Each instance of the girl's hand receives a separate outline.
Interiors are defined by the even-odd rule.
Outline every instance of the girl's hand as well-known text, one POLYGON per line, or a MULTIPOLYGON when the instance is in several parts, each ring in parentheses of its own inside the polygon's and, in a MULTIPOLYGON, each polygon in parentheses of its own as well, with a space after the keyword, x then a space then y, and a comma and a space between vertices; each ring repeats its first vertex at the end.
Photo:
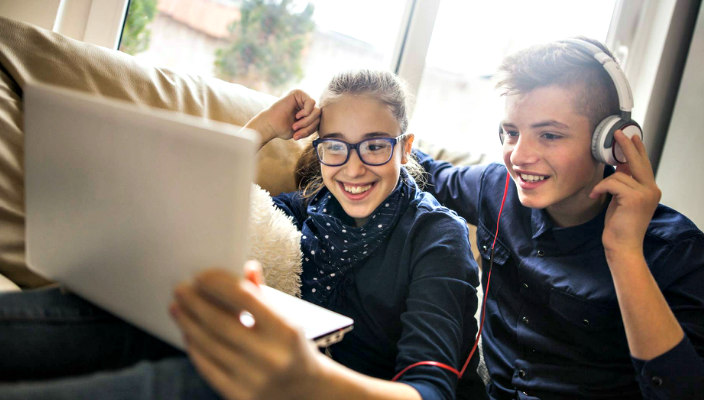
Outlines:
POLYGON ((602 181, 593 188, 590 197, 595 198, 607 192, 613 196, 610 204, 607 210, 602 240, 608 258, 613 254, 626 255, 643 255, 643 242, 646 231, 661 197, 661 192, 655 182, 653 171, 644 146, 639 136, 635 135, 630 141, 620 130, 615 132, 614 137, 627 159, 627 163, 618 165, 614 174, 602 181))
POLYGON ((209 270, 197 275, 193 282, 182 284, 175 289, 175 299, 170 308, 171 313, 183 333, 189 356, 199 372, 224 398, 232 399, 306 398, 315 386, 320 366, 320 355, 312 343, 307 341, 300 330, 290 325, 267 305, 258 284, 261 279, 261 271, 256 263, 246 265, 246 275, 249 280, 239 279, 224 270, 209 270), (248 319, 241 315, 245 311, 254 319, 248 319))
POLYGON ((278 100, 268 108, 262 111, 246 124, 245 127, 257 130, 262 136, 263 144, 274 138, 288 139, 292 138, 297 140, 308 136, 317 131, 320 120, 321 111, 315 104, 316 102, 307 94, 300 90, 293 90, 278 100))

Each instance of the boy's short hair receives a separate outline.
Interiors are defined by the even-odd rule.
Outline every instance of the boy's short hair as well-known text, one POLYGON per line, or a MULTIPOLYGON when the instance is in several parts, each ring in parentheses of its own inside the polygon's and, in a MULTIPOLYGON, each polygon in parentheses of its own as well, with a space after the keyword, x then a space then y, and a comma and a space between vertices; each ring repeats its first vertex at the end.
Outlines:
MULTIPOLYGON (((556 41, 545 44, 537 45, 519 51, 506 57, 499 68, 499 81, 496 86, 503 90, 503 95, 510 95, 527 93, 537 88, 553 85, 574 89, 574 107, 577 112, 587 117, 593 130, 600 121, 606 117, 620 112, 618 97, 613 81, 601 64, 585 49, 570 41, 556 41)), ((582 37, 576 39, 586 41, 598 47, 611 57, 614 58, 610 51, 599 41, 582 37)))

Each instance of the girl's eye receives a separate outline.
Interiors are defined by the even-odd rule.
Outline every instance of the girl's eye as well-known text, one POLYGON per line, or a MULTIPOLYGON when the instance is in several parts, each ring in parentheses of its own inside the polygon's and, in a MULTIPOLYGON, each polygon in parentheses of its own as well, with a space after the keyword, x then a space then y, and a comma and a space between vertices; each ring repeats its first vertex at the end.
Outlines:
POLYGON ((344 148, 345 150, 345 146, 339 143, 329 142, 331 143, 327 143, 326 146, 325 146, 328 151, 334 152, 338 152, 343 151, 344 148))

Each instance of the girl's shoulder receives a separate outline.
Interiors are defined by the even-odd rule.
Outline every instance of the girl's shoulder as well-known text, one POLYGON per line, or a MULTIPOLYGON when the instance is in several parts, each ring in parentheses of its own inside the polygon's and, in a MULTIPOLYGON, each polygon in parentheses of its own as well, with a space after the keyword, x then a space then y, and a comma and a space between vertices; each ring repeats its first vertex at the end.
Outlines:
POLYGON ((415 226, 423 231, 428 230, 433 230, 439 234, 456 233, 468 234, 468 229, 466 220, 460 216, 454 211, 440 204, 436 198, 430 193, 418 190, 414 199, 409 205, 404 217, 413 221, 415 226))
POLYGON ((303 196, 301 192, 298 191, 294 192, 282 193, 272 198, 274 205, 286 214, 294 219, 296 224, 300 229, 300 224, 304 221, 307 215, 306 209, 307 207, 307 199, 303 196))

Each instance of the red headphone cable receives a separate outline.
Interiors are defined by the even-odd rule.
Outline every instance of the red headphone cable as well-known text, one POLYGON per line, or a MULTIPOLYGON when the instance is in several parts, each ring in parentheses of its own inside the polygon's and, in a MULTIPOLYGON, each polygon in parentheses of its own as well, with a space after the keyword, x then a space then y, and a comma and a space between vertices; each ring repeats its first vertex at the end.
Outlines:
POLYGON ((493 267, 494 248, 497 240, 499 229, 499 224, 506 198, 510 179, 510 175, 507 171, 506 177, 504 191, 497 219, 495 234, 491 247, 489 268, 487 276, 487 283, 482 305, 481 321, 475 342, 461 370, 460 371, 444 363, 433 361, 423 361, 414 363, 406 367, 394 376, 390 381, 396 381, 407 371, 417 366, 426 365, 434 366, 451 371, 453 374, 457 375, 458 379, 463 376, 470 361, 478 346, 485 319, 486 301, 489 291, 492 267, 493 267))

